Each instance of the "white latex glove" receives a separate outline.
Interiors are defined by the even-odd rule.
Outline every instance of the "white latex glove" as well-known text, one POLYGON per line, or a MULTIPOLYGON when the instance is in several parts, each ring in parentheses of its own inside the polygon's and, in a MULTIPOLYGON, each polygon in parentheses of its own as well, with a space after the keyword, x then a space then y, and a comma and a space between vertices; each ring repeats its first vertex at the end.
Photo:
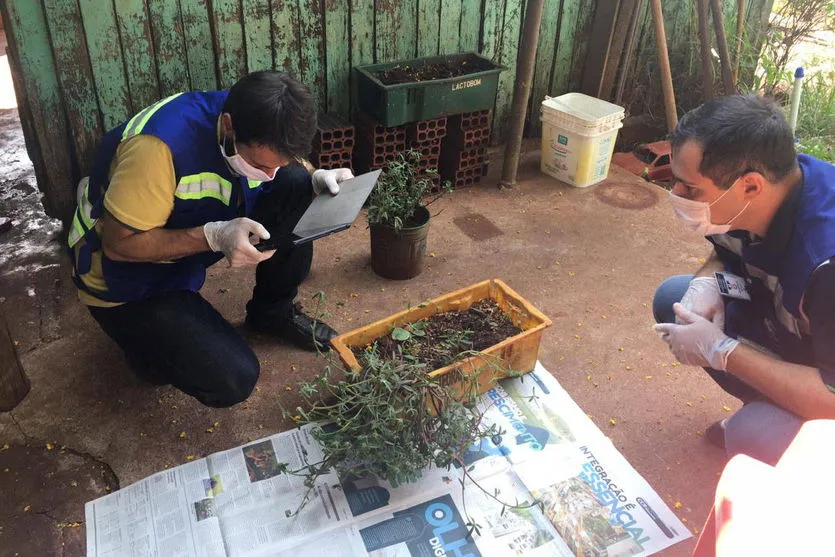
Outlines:
MULTIPOLYGON (((714 277, 696 277, 691 281, 688 289, 685 293, 680 302, 684 307, 693 312, 716 324, 722 330, 724 330, 724 320, 725 314, 724 302, 719 289, 717 281, 714 277)), ((679 325, 684 323, 681 319, 677 317, 676 321, 679 325)))
POLYGON ((247 265, 253 265, 270 258, 274 254, 275 250, 260 252, 254 248, 252 244, 256 244, 261 240, 266 240, 270 238, 269 232, 260 223, 245 217, 224 221, 207 222, 202 229, 211 250, 215 252, 223 252, 231 267, 237 267, 247 265))
POLYGON ((339 183, 354 177, 350 169, 342 168, 329 170, 323 169, 316 170, 312 175, 312 182, 315 195, 321 195, 326 189, 332 195, 337 195, 340 190, 339 183))
POLYGON ((727 336, 715 322, 710 321, 687 309, 681 304, 677 303, 672 306, 676 316, 682 320, 684 325, 668 323, 654 325, 654 329, 669 346, 672 352, 679 362, 686 365, 693 365, 725 371, 727 367, 727 360, 732 351, 739 345, 738 341, 727 336))

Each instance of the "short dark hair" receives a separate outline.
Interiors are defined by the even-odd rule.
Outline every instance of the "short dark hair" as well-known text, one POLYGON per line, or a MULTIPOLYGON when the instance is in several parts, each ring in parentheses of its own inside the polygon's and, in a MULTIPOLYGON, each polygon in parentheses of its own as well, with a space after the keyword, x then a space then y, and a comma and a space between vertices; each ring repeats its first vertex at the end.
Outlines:
POLYGON ((727 189, 741 176, 750 171, 758 172, 774 183, 782 181, 797 164, 793 133, 786 120, 782 109, 774 100, 756 96, 733 95, 715 99, 706 103, 684 115, 670 136, 671 145, 674 153, 687 141, 696 141, 702 147, 702 158, 698 172, 711 179, 719 188, 727 189))
POLYGON ((268 146, 277 152, 292 157, 298 156, 305 157, 311 152, 311 146, 317 125, 317 117, 314 99, 305 87, 286 73, 268 70, 250 73, 235 83, 230 90, 222 110, 230 114, 236 140, 242 143, 268 146))

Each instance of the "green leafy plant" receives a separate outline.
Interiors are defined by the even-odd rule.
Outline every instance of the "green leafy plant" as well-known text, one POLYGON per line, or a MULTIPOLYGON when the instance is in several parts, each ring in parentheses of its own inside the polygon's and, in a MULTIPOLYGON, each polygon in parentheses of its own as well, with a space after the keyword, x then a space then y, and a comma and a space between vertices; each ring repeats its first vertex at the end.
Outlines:
MULTIPOLYGON (((500 500, 499 492, 487 492, 470 474, 470 468, 465 464, 464 453, 473 446, 506 433, 495 425, 486 425, 476 403, 479 399, 478 370, 458 369, 442 380, 430 376, 426 365, 403 353, 383 355, 376 342, 364 350, 360 369, 342 372, 327 354, 319 353, 328 362, 321 374, 312 380, 300 383, 298 392, 304 403, 293 410, 282 409, 285 418, 292 419, 298 427, 308 426, 312 436, 322 448, 322 459, 292 470, 286 462, 279 465, 282 472, 303 477, 308 491, 299 508, 307 503, 318 478, 334 470, 341 476, 360 476, 370 473, 396 486, 419 480, 426 467, 450 468, 454 465, 462 476, 461 487, 472 485, 507 508, 518 509, 539 505, 538 501, 508 504, 500 500)), ((419 321, 392 330, 391 337, 404 345, 424 333, 424 322, 419 321)), ((495 376, 520 376, 503 366, 497 358, 473 351, 464 351, 459 357, 477 356, 496 370, 495 376)), ((478 525, 470 521, 471 530, 477 531, 478 525)))
POLYGON ((398 154, 394 161, 389 162, 381 174, 369 198, 367 219, 370 226, 379 225, 393 227, 398 234, 404 226, 408 226, 418 209, 427 206, 452 191, 452 187, 447 181, 438 193, 425 203, 423 198, 432 184, 428 178, 418 176, 417 171, 421 156, 420 152, 411 150, 403 154, 398 154))

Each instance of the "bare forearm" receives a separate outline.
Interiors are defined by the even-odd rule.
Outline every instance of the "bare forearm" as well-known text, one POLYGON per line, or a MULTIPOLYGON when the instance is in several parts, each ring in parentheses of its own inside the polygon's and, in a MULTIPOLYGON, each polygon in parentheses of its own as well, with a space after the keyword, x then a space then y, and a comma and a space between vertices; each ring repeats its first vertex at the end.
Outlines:
POLYGON ((728 357, 727 371, 766 396, 782 407, 808 419, 835 419, 835 393, 830 392, 824 384, 816 368, 781 361, 745 345, 738 345, 728 357))
POLYGON ((175 260, 210 250, 201 226, 187 229, 171 229, 157 228, 144 232, 139 232, 109 240, 106 234, 103 239, 104 252, 107 257, 115 261, 134 262, 154 262, 175 260))
POLYGON ((713 250, 707 260, 699 270, 695 274, 696 277, 713 277, 714 273, 720 271, 724 271, 724 266, 720 260, 715 250, 713 250))

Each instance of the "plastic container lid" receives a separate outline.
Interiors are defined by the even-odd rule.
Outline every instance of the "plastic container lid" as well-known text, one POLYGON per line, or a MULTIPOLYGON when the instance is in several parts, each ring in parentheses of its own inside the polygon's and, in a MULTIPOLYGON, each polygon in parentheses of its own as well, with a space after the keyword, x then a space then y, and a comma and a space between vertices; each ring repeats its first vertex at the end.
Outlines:
POLYGON ((558 97, 548 98, 542 102, 542 108, 566 113, 589 122, 595 122, 608 119, 619 116, 621 119, 624 115, 624 108, 606 101, 580 93, 568 93, 558 97))

